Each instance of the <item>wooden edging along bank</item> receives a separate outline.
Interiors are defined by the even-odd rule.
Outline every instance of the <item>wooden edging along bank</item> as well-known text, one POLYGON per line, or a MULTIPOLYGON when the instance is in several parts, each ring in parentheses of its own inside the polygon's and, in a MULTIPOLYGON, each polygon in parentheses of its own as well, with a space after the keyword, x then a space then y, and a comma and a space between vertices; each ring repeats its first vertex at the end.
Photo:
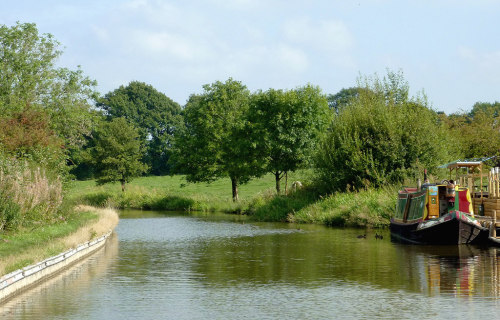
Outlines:
POLYGON ((49 278, 99 249, 103 247, 112 231, 109 231, 108 233, 94 240, 83 243, 74 248, 40 262, 15 271, 1 277, 0 280, 0 303, 3 302, 26 289, 35 285, 49 278))

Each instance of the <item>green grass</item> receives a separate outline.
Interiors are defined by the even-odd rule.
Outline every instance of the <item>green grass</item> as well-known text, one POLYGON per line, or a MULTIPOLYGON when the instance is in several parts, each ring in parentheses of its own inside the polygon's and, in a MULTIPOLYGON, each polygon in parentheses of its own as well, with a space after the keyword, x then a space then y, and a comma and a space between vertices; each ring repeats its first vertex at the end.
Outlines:
MULTIPOLYGON (((85 224, 92 220, 97 218, 97 214, 89 212, 80 212, 69 215, 67 220, 51 225, 34 225, 28 228, 23 228, 13 232, 0 233, 0 258, 3 259, 11 255, 17 255, 22 253, 27 250, 37 246, 43 248, 45 244, 51 243, 54 239, 61 238, 72 233, 85 224)), ((16 262, 16 266, 9 266, 9 269, 18 269, 17 264, 27 265, 33 261, 24 261, 16 262)), ((58 251, 53 248, 46 249, 47 250, 58 251)), ((50 254, 54 252, 46 252, 50 254)))
POLYGON ((119 183, 96 186, 94 181, 76 181, 69 195, 75 202, 97 206, 110 206, 118 208, 132 208, 139 209, 168 210, 239 213, 245 213, 260 221, 286 221, 300 223, 315 223, 333 226, 374 227, 388 227, 390 217, 394 210, 397 189, 393 187, 363 190, 358 192, 337 193, 332 195, 320 195, 312 188, 307 186, 307 181, 310 181, 310 171, 289 174, 289 187, 294 180, 305 182, 306 187, 294 193, 290 192, 287 196, 276 196, 274 175, 267 175, 239 187, 240 202, 234 203, 232 199, 230 179, 221 179, 210 184, 204 183, 186 183, 184 176, 140 177, 128 184, 126 192, 122 192, 119 183))
POLYGON ((367 227, 386 227, 389 225, 391 216, 394 211, 396 203, 397 188, 393 187, 385 187, 387 188, 362 190, 358 192, 335 193, 326 197, 322 197, 317 201, 303 208, 295 213, 289 220, 293 222, 302 223, 317 223, 332 226, 367 227))
MULTIPOLYGON (((187 183, 183 175, 174 176, 154 176, 137 178, 127 185, 125 192, 121 192, 120 185, 116 183, 100 186, 96 186, 94 181, 75 181, 68 195, 72 199, 78 203, 100 206, 110 206, 118 208, 152 209, 157 210, 206 211, 241 212, 246 210, 253 199, 262 195, 275 193, 275 183, 273 175, 267 175, 261 178, 252 180, 248 183, 238 187, 240 201, 235 204, 232 200, 231 183, 229 179, 221 179, 211 183, 187 183)), ((292 182, 296 180, 304 181, 310 173, 304 171, 289 174, 289 189, 292 182)), ((281 187, 284 191, 284 181, 281 187)))

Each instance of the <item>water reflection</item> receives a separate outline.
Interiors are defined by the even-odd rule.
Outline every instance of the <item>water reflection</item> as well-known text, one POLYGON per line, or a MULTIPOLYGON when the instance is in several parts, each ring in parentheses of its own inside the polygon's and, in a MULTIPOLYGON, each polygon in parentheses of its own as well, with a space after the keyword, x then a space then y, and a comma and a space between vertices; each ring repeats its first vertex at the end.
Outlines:
POLYGON ((89 257, 78 262, 70 268, 59 273, 54 277, 0 305, 0 319, 44 319, 58 317, 62 319, 69 318, 73 315, 82 313, 91 306, 91 301, 77 298, 84 297, 88 292, 93 290, 93 286, 99 278, 103 277, 116 259, 118 252, 118 239, 116 234, 112 234, 104 247, 100 249, 89 257))
POLYGON ((465 316, 495 318, 499 312, 500 264, 498 249, 463 246, 411 246, 391 243, 386 232, 383 240, 375 239, 375 233, 368 231, 366 239, 358 239, 359 230, 326 228, 321 226, 262 223, 251 223, 243 216, 125 212, 116 231, 119 241, 115 237, 101 257, 95 256, 90 262, 43 289, 20 296, 1 309, 2 314, 14 319, 105 319, 166 318, 174 319, 253 318, 288 318, 292 319, 345 317, 352 318, 382 317, 387 318, 425 318, 465 316))

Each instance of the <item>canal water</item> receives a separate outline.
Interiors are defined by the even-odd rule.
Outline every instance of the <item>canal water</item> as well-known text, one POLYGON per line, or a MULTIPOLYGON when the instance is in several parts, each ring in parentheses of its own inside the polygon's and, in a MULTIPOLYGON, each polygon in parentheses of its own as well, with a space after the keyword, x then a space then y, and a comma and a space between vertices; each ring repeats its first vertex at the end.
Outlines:
POLYGON ((327 228, 322 226, 251 222, 243 216, 227 215, 189 215, 176 213, 125 211, 115 233, 104 249, 56 277, 14 298, 0 306, 0 319, 295 319, 366 319, 370 318, 405 319, 498 319, 500 315, 500 249, 465 246, 438 247, 403 245, 391 242, 388 232, 378 232, 384 239, 375 239, 375 231, 368 230, 365 238, 358 238, 365 230, 327 228))

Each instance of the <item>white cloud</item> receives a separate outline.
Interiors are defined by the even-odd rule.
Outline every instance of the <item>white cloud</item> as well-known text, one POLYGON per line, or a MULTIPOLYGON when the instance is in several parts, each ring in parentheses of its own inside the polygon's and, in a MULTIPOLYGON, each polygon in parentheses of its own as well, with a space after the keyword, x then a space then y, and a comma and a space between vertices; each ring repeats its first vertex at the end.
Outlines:
POLYGON ((478 73, 491 79, 495 79, 495 82, 500 82, 498 78, 498 74, 500 73, 500 51, 483 52, 479 52, 469 47, 462 46, 458 48, 458 53, 459 57, 469 63, 476 74, 478 73))
POLYGON ((276 49, 277 57, 282 67, 287 68, 296 73, 305 72, 309 66, 309 62, 306 54, 302 50, 286 45, 281 45, 276 49))
POLYGON ((134 35, 137 44, 139 44, 146 52, 150 52, 156 55, 166 55, 179 60, 192 60, 196 54, 196 48, 186 39, 178 35, 172 34, 168 32, 151 32, 151 33, 140 31, 134 35))
POLYGON ((309 19, 301 19, 299 20, 295 20, 287 21, 284 26, 284 31, 285 35, 290 41, 302 44, 311 45, 317 49, 338 52, 346 51, 351 49, 353 45, 353 38, 346 25, 342 21, 332 20, 322 20, 313 22, 309 19))
POLYGON ((97 38, 98 39, 103 42, 111 40, 110 39, 109 31, 105 28, 97 25, 91 25, 90 27, 92 32, 97 38))
POLYGON ((345 24, 339 20, 325 20, 313 21, 307 18, 295 20, 290 20, 285 23, 283 29, 285 38, 292 43, 303 47, 314 54, 324 57, 328 61, 336 65, 340 65, 349 67, 353 67, 355 64, 351 54, 354 43, 354 39, 351 33, 345 24))

